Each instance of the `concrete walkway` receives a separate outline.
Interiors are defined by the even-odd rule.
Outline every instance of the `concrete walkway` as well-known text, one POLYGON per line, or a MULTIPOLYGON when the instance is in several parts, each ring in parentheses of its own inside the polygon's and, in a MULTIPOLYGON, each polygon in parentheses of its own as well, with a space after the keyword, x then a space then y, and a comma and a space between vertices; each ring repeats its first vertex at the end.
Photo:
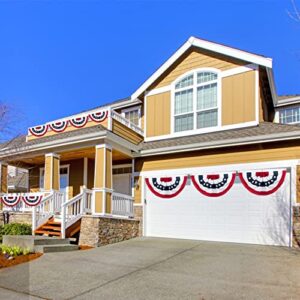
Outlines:
POLYGON ((300 299, 300 251, 292 250, 285 248, 182 240, 147 238, 140 238, 121 243, 90 250, 64 253, 46 254, 32 262, 6 269, 0 270, 0 299, 142 299, 300 299))

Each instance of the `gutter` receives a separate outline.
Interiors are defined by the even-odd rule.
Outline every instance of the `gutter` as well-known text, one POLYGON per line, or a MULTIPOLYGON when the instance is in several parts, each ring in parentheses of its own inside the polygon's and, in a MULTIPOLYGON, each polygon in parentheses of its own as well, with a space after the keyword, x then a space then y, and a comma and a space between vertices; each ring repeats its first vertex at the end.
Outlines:
POLYGON ((293 132, 291 133, 286 133, 280 135, 276 133, 275 134, 265 135, 253 137, 249 137, 237 139, 228 139, 225 143, 221 141, 217 141, 202 143, 195 143, 188 146, 186 145, 182 145, 170 147, 156 148, 158 149, 141 150, 140 155, 134 157, 143 157, 159 155, 164 154, 171 154, 173 153, 184 152, 202 150, 229 147, 237 146, 250 145, 260 143, 264 143, 280 141, 284 141, 295 140, 300 139, 300 132, 293 132))

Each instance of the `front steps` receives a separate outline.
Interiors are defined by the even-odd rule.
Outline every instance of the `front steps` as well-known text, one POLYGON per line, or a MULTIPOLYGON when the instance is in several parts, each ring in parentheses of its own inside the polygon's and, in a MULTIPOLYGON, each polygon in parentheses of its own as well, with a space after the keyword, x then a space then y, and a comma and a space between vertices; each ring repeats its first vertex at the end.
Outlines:
POLYGON ((71 244, 71 240, 67 238, 68 239, 61 239, 56 237, 36 236, 19 236, 7 235, 3 237, 3 244, 10 246, 19 246, 23 248, 29 248, 31 251, 43 253, 72 251, 78 250, 80 246, 71 244))
POLYGON ((57 221, 52 218, 35 230, 35 235, 45 236, 52 237, 61 237, 61 222, 57 221))

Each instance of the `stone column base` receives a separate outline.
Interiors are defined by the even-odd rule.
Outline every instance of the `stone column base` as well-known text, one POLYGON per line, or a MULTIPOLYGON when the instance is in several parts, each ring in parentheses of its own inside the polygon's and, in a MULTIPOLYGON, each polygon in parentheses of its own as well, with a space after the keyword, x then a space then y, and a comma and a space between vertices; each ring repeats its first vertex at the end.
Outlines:
POLYGON ((138 221, 139 219, 139 236, 143 236, 143 206, 141 205, 135 205, 134 208, 134 216, 138 221))
POLYGON ((300 206, 294 206, 293 209, 293 237, 292 246, 295 248, 300 248, 300 206))
POLYGON ((100 216, 91 216, 87 215, 82 217, 81 221, 81 225, 79 241, 79 245, 86 245, 94 247, 98 247, 123 241, 140 236, 139 235, 139 220, 135 219, 129 219, 112 217, 100 216))

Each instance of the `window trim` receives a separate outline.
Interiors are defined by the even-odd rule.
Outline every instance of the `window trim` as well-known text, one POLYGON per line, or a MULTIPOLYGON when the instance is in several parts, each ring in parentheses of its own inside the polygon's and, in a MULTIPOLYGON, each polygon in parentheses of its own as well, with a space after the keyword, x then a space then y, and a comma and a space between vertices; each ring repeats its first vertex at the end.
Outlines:
POLYGON ((299 112, 299 116, 300 114, 300 107, 299 105, 296 105, 292 106, 282 107, 278 109, 278 123, 283 124, 292 124, 290 125, 300 124, 300 121, 294 122, 285 123, 281 122, 281 118, 280 115, 282 111, 285 111, 289 109, 293 109, 298 108, 299 112))
MULTIPOLYGON (((214 68, 198 68, 189 71, 176 78, 171 84, 171 106, 170 104, 171 112, 171 134, 189 133, 193 132, 194 133, 202 133, 207 131, 207 129, 214 130, 219 130, 222 126, 222 81, 221 70, 214 68), (194 117, 193 122, 193 129, 189 130, 175 132, 175 116, 178 116, 182 114, 175 114, 175 93, 183 90, 187 90, 189 89, 193 89, 193 111, 189 114, 193 114, 194 117), (207 85, 213 83, 217 83, 217 107, 207 109, 197 110, 197 87, 207 85), (217 126, 207 127, 197 129, 197 113, 207 110, 213 110, 217 108, 217 126), (217 74, 217 79, 215 80, 203 83, 197 84, 197 72, 213 72, 217 74), (185 87, 183 88, 175 89, 176 84, 185 77, 191 74, 195 75, 194 76, 194 82, 192 86, 185 87)), ((188 113, 184 113, 181 115, 187 115, 188 113)))
POLYGON ((141 106, 139 105, 140 106, 135 106, 127 108, 121 110, 121 114, 125 119, 125 113, 133 111, 138 110, 138 122, 137 127, 138 125, 141 129, 141 106))

